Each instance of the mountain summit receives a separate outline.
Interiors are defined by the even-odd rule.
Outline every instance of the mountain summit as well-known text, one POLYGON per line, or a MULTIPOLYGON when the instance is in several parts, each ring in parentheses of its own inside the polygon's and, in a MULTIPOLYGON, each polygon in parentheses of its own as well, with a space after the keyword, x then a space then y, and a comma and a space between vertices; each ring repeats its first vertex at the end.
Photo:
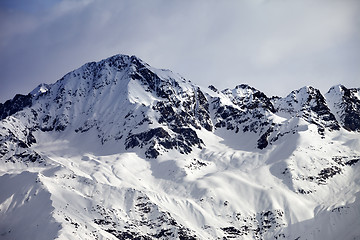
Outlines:
POLYGON ((293 91, 285 98, 266 96, 263 92, 245 84, 220 91, 215 87, 203 88, 168 70, 154 68, 135 56, 116 55, 99 62, 91 62, 69 73, 53 84, 41 84, 27 95, 17 95, 0 106, 0 235, 6 239, 64 239, 77 237, 83 239, 350 239, 359 237, 360 201, 358 197, 360 190, 359 164, 360 156, 360 88, 349 89, 342 85, 334 86, 324 96, 318 89, 308 86, 293 91))

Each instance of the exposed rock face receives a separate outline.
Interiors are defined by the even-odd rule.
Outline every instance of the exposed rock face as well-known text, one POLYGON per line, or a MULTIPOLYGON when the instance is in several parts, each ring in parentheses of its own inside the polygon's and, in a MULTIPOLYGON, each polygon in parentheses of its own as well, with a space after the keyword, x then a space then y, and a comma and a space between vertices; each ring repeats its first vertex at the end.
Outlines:
POLYGON ((343 127, 349 131, 360 131, 360 98, 359 100, 360 92, 360 88, 355 88, 349 89, 342 85, 338 85, 331 88, 326 94, 326 96, 329 100, 330 104, 338 118, 342 127, 343 127))
POLYGON ((161 150, 177 149, 180 153, 185 154, 189 154, 192 150, 191 146, 198 146, 200 149, 203 141, 199 138, 194 130, 190 128, 173 128, 172 132, 177 134, 175 138, 170 136, 163 128, 159 127, 160 128, 151 129, 145 132, 137 134, 129 135, 126 140, 125 145, 126 149, 137 147, 143 148, 145 146, 149 145, 145 153, 147 158, 155 158, 160 155, 161 150))
POLYGON ((45 161, 41 156, 30 148, 32 144, 36 143, 36 139, 33 134, 33 130, 27 128, 17 119, 12 117, 8 117, 7 119, 2 120, 1 124, 0 135, 0 157, 3 161, 8 162, 26 162, 24 163, 35 162, 41 163, 45 161))
POLYGON ((3 119, 16 113, 22 110, 27 107, 30 107, 32 103, 32 96, 29 94, 25 96, 25 95, 18 94, 12 99, 7 101, 3 104, 4 103, 0 103, 0 119, 3 119))

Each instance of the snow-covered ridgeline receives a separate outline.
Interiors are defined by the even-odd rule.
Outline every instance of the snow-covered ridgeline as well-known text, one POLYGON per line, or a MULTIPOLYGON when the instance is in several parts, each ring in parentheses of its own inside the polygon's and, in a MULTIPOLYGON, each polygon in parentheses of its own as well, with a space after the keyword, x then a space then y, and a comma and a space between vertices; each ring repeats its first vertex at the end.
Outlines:
POLYGON ((208 89, 199 87, 168 70, 155 69, 134 56, 117 55, 96 63, 89 63, 66 75, 54 84, 41 85, 26 96, 19 95, 0 106, 1 121, 0 126, 0 173, 2 194, 0 200, 0 222, 7 222, 0 227, 0 235, 6 239, 30 237, 41 239, 57 236, 61 239, 77 237, 84 239, 124 239, 128 238, 159 239, 208 239, 219 238, 260 239, 349 239, 358 236, 359 202, 360 180, 358 176, 360 154, 359 89, 348 89, 342 85, 332 87, 325 96, 310 86, 291 92, 286 98, 268 97, 260 91, 244 84, 220 92, 213 86, 208 89), (21 214, 28 216, 38 215, 39 219, 31 224, 18 220, 21 214), (17 230, 21 223, 27 231, 27 236, 17 230), (47 208, 42 213, 35 207, 42 204, 47 208), (22 188, 18 187, 20 181, 26 182, 22 188))

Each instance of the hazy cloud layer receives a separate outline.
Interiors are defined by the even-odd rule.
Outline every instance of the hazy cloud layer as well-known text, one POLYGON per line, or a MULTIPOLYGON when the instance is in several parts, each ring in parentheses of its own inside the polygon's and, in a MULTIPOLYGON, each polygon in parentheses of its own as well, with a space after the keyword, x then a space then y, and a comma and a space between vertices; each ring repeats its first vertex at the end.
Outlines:
POLYGON ((349 87, 360 87, 360 0, 229 0, 225 1, 207 0, 154 0, 150 1, 130 0, 1 0, 0 5, 0 103, 12 97, 17 93, 27 93, 41 83, 53 83, 68 72, 90 61, 97 61, 118 53, 136 55, 155 67, 171 69, 197 84, 204 86, 212 84, 222 89, 243 83, 247 83, 263 91, 268 95, 279 95, 284 96, 292 90, 307 85, 311 85, 325 91, 334 84, 342 83, 349 87))

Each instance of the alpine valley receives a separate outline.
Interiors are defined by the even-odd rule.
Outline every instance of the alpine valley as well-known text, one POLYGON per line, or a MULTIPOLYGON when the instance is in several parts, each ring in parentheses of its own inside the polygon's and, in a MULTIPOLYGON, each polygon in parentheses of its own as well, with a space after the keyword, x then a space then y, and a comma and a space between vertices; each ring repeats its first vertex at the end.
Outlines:
POLYGON ((360 88, 347 88, 342 85, 333 86, 325 95, 310 85, 293 91, 286 97, 269 97, 259 90, 244 84, 220 91, 216 87, 202 88, 168 70, 154 68, 135 56, 116 55, 99 62, 91 62, 69 73, 53 84, 42 84, 27 95, 17 95, 0 106, 0 239, 9 239, 239 239, 360 239, 360 88))

